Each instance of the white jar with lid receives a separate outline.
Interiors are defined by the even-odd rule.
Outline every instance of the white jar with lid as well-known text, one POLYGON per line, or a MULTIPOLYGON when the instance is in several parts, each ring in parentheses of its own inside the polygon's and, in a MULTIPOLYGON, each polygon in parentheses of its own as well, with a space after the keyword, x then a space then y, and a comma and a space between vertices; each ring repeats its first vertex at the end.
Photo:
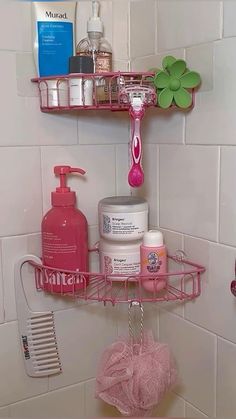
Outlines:
MULTIPOLYGON (((113 274, 122 275, 126 275, 128 276, 140 273, 140 246, 142 241, 125 242, 125 243, 118 242, 108 241, 101 239, 99 243, 100 270, 103 273, 109 275, 113 274)), ((116 278, 119 279, 119 277, 116 278)))
POLYGON ((111 197, 105 198, 100 201, 98 206, 99 210, 99 227, 100 235, 103 239, 123 242, 143 239, 144 234, 148 228, 148 205, 145 199, 129 196, 121 196, 119 197, 111 197))

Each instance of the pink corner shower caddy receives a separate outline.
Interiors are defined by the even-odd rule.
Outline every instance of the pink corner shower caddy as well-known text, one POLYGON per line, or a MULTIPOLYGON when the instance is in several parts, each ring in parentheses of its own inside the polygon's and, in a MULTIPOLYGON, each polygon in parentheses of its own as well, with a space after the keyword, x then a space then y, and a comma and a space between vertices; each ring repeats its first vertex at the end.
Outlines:
MULTIPOLYGON (((43 112, 47 112, 79 110, 85 109, 94 110, 129 111, 131 122, 130 161, 130 169, 128 175, 128 182, 131 187, 140 187, 144 181, 144 174, 142 166, 142 152, 141 123, 147 107, 158 107, 158 95, 157 90, 153 82, 154 78, 154 73, 150 72, 108 72, 89 74, 79 73, 62 76, 45 77, 32 79, 32 81, 38 83, 40 99, 40 107, 43 112)), ((194 107, 194 89, 189 89, 192 95, 192 101, 188 109, 194 107)))
POLYGON ((168 258, 170 269, 167 274, 160 274, 155 277, 149 278, 153 283, 153 291, 145 291, 142 285, 142 281, 148 279, 147 276, 139 275, 106 275, 101 273, 81 272, 76 272, 50 268, 34 261, 29 258, 28 263, 33 267, 35 279, 36 287, 38 291, 42 291, 47 285, 47 293, 53 294, 52 287, 54 283, 60 286, 61 292, 54 295, 61 296, 71 297, 79 300, 103 302, 105 304, 109 302, 113 305, 120 303, 129 303, 136 302, 140 303, 149 302, 162 302, 191 300, 197 298, 201 293, 201 274, 205 272, 205 268, 184 258, 181 251, 174 256, 169 256, 168 258), (158 286, 158 281, 163 279, 165 277, 166 284, 165 288, 160 292, 158 286), (69 292, 64 290, 64 285, 69 281, 71 285, 69 292), (81 289, 76 288, 78 284, 83 284, 81 289), (90 285, 86 285, 88 281, 90 285))
MULTIPOLYGON (((132 166, 129 173, 129 182, 131 186, 140 186, 143 181, 143 176, 141 164, 142 150, 140 127, 140 122, 144 115, 146 108, 151 107, 158 108, 157 93, 152 80, 155 73, 149 72, 111 72, 113 73, 73 74, 62 76, 35 78, 31 80, 37 83, 39 88, 40 108, 42 112, 57 112, 89 110, 129 111, 131 119, 131 152, 132 166), (81 103, 75 106, 71 105, 71 87, 70 80, 76 77, 81 82, 81 103), (107 93, 105 100, 99 98, 97 83, 99 79, 103 81, 107 93), (88 79, 92 85, 91 100, 87 105, 86 92, 86 83, 88 79), (141 102, 137 101, 141 98, 141 102)), ((37 290, 41 291, 46 288, 48 293, 53 293, 51 284, 57 283, 60 288, 59 296, 71 297, 75 299, 89 301, 97 301, 114 305, 118 303, 132 303, 180 301, 193 300, 201 294, 201 276, 205 271, 204 267, 189 260, 185 257, 184 253, 180 251, 173 256, 168 256, 169 269, 168 273, 149 278, 153 283, 153 291, 146 291, 142 285, 142 280, 147 280, 148 276, 136 275, 107 275, 100 273, 66 271, 52 268, 42 265, 40 259, 37 264, 33 258, 27 261, 34 270, 35 281, 37 290), (164 278, 166 282, 165 288, 160 292, 157 283, 164 278), (63 285, 69 281, 71 285, 70 292, 66 292, 63 285)), ((191 89, 192 102, 188 109, 194 108, 194 90, 191 89)), ((180 109, 173 104, 171 108, 180 109)))
MULTIPOLYGON (((153 72, 119 72, 86 74, 82 73, 70 74, 62 76, 43 77, 39 78, 33 78, 32 81, 38 84, 40 103, 40 108, 42 112, 52 112, 78 110, 100 110, 123 111, 127 111, 130 109, 130 105, 129 101, 123 101, 124 89, 131 86, 139 88, 142 87, 149 87, 154 90, 152 79, 155 76, 153 72), (82 80, 82 104, 74 106, 70 104, 71 89, 69 81, 75 77, 82 80), (98 98, 98 88, 96 82, 99 79, 103 79, 107 92, 107 98, 105 101, 98 98), (92 105, 86 105, 85 83, 87 80, 91 80, 93 84, 92 93, 92 105), (50 104, 50 91, 53 89, 57 99, 56 104, 50 104), (64 88, 63 101, 60 92, 60 86, 64 88), (50 81, 55 81, 55 85, 52 89, 50 85, 50 81)), ((150 100, 145 103, 145 107, 158 107, 157 101, 150 100)), ((188 109, 192 109, 194 106, 194 100, 195 98, 194 89, 191 89, 192 95, 192 103, 188 109)), ((172 104, 171 108, 176 108, 181 110, 172 104)))

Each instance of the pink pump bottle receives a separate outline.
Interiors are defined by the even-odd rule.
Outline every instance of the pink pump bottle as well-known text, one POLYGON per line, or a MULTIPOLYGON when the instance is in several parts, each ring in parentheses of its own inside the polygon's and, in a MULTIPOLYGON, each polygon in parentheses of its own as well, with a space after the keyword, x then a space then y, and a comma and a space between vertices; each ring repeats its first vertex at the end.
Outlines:
MULTIPOLYGON (((42 221, 42 260, 44 265, 49 267, 66 271, 71 271, 88 272, 88 227, 86 218, 82 212, 76 208, 76 194, 66 186, 66 176, 72 173, 79 173, 84 175, 85 171, 79 168, 73 168, 69 166, 56 166, 54 169, 54 174, 60 177, 60 185, 51 195, 52 208, 47 212, 42 221)), ((58 276, 54 275, 50 272, 43 285, 43 290, 58 293, 64 293, 76 291, 86 286, 89 279, 85 276, 78 275, 75 283, 71 274, 62 274, 58 284, 58 276)))

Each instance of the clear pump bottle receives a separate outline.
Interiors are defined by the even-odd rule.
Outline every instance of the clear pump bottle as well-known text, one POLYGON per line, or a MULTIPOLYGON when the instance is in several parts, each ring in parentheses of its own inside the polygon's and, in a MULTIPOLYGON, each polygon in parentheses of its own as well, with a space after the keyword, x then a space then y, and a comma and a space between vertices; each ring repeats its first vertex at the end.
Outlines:
MULTIPOLYGON (((80 41, 77 46, 76 51, 76 55, 86 56, 90 56, 93 58, 94 66, 94 73, 104 73, 112 71, 112 49, 110 45, 107 40, 103 36, 103 24, 99 15, 99 2, 94 0, 92 2, 92 16, 89 20, 87 24, 87 30, 88 36, 80 41)), ((109 82, 107 86, 107 79, 101 77, 96 79, 96 87, 97 99, 100 103, 109 101, 109 82)))

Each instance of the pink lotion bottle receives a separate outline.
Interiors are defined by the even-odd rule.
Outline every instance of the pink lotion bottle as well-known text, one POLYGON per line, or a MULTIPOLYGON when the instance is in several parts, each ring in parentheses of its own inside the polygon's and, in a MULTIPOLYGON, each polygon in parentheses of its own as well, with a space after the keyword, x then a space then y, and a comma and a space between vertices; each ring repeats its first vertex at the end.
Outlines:
MULTIPOLYGON (((84 175, 85 171, 79 168, 72 168, 69 166, 56 166, 54 169, 55 176, 60 176, 60 185, 51 195, 52 208, 47 212, 42 221, 42 260, 44 265, 53 268, 63 271, 71 271, 88 272, 88 227, 86 218, 82 212, 76 208, 76 194, 66 186, 66 176, 72 173, 79 173, 84 175)), ((64 293, 76 291, 86 286, 88 281, 88 277, 79 275, 76 277, 71 274, 65 272, 60 275, 60 280, 58 280, 59 276, 49 272, 49 274, 44 283, 43 290, 58 293, 64 293)))
POLYGON ((163 236, 161 232, 157 230, 150 230, 144 233, 143 242, 140 248, 141 276, 142 274, 148 277, 142 279, 142 285, 145 290, 152 292, 157 292, 163 289, 166 285, 166 277, 164 276, 158 278, 158 274, 163 274, 167 272, 167 252, 166 247, 163 242, 163 236))

